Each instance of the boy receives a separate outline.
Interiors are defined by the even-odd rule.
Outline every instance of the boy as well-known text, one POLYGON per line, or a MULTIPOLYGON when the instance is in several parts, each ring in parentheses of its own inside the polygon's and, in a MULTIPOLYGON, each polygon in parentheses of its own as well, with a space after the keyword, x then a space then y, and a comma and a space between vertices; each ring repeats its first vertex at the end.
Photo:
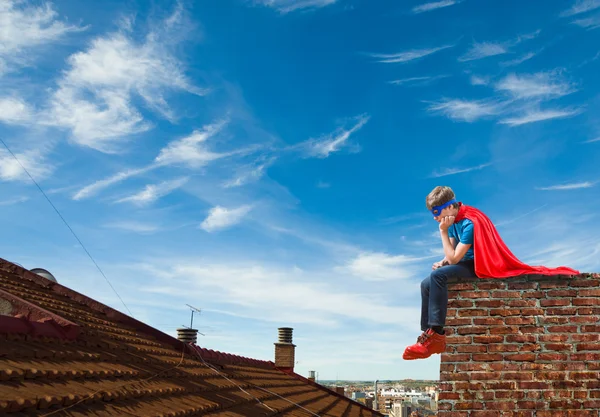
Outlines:
POLYGON ((421 282, 422 305, 421 310, 421 328, 423 332, 415 344, 407 347, 403 355, 404 360, 423 359, 437 353, 444 353, 446 346, 446 337, 443 328, 445 324, 448 299, 447 278, 466 278, 470 277, 489 278, 502 278, 526 274, 557 275, 576 275, 580 272, 567 267, 549 268, 542 266, 529 266, 518 260, 503 242, 489 218, 479 210, 456 201, 454 192, 448 186, 438 186, 426 197, 426 206, 438 223, 445 257, 432 265, 433 272, 421 282))

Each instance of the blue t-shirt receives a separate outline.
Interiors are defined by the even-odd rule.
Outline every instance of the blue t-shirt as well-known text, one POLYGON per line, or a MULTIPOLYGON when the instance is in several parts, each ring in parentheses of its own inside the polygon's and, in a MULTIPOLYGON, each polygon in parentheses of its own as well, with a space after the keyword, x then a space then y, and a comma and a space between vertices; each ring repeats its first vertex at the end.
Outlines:
POLYGON ((449 227, 448 232, 449 237, 455 239, 458 243, 469 244, 473 245, 468 249, 462 260, 462 261, 474 259, 473 243, 474 235, 473 230, 474 226, 471 220, 465 218, 449 227))

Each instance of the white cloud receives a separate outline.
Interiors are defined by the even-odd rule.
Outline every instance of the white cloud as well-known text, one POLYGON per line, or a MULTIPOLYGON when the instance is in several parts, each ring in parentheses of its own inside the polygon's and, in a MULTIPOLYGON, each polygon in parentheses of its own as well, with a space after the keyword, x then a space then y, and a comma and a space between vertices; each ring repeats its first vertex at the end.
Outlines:
POLYGON ((449 168, 444 170, 440 172, 435 172, 429 177, 433 177, 435 178, 452 175, 469 172, 472 171, 476 170, 480 170, 491 165, 491 163, 487 163, 485 164, 481 164, 476 166, 465 168, 449 168))
POLYGON ((29 197, 23 196, 19 197, 16 197, 5 200, 0 200, 0 206, 8 206, 25 202, 29 200, 29 197))
POLYGON ((499 123, 511 126, 516 126, 553 119, 558 119, 571 117, 581 113, 581 109, 574 109, 572 110, 535 110, 526 112, 524 115, 520 116, 512 117, 501 120, 499 123))
POLYGON ((391 54, 379 54, 375 53, 369 55, 380 60, 377 62, 385 63, 401 63, 408 62, 422 58, 430 55, 445 49, 454 47, 454 45, 447 45, 438 47, 422 49, 418 49, 391 54))
POLYGON ((489 42, 483 42, 479 43, 475 42, 467 53, 457 59, 463 62, 467 61, 483 59, 484 58, 504 54, 508 52, 507 48, 504 44, 489 42))
POLYGON ((0 97, 0 121, 9 124, 21 124, 29 122, 32 116, 32 112, 28 104, 19 98, 13 97, 0 97))
POLYGON ((108 228, 112 228, 136 233, 145 234, 149 234, 154 233, 160 230, 160 229, 157 225, 135 221, 118 221, 120 222, 107 223, 104 227, 108 228))
POLYGON ((161 198, 169 194, 187 183, 190 178, 185 177, 167 181, 156 184, 149 184, 141 191, 133 195, 117 200, 117 203, 129 202, 138 205, 146 205, 156 201, 161 198))
POLYGON ((593 16, 586 18, 574 20, 572 23, 589 30, 600 28, 600 14, 598 14, 593 16))
POLYGON ((212 232, 228 228, 241 222, 245 216, 249 213, 252 207, 248 205, 244 205, 239 207, 231 209, 219 206, 216 206, 211 209, 206 219, 201 223, 200 228, 208 232, 212 232))
POLYGON ((554 190, 571 190, 576 189, 589 188, 593 187, 596 184, 592 182, 583 182, 579 183, 573 183, 556 185, 545 187, 539 187, 535 189, 541 190, 545 190, 549 191, 554 190))
POLYGON ((67 33, 80 31, 84 29, 58 20, 58 14, 53 8, 52 3, 45 3, 40 6, 28 6, 24 0, 1 0, 0 5, 0 75, 6 70, 10 69, 13 64, 19 65, 27 65, 30 59, 29 51, 33 48, 49 44, 57 41, 64 37, 67 33))
POLYGON ((213 124, 204 126, 201 130, 196 130, 189 136, 171 142, 164 148, 160 152, 154 161, 158 164, 163 165, 174 165, 179 164, 190 167, 195 168, 201 167, 215 160, 231 155, 231 153, 217 153, 210 151, 206 145, 206 141, 221 131, 227 122, 218 122, 213 124))
POLYGON ((404 255, 399 255, 393 256, 383 253, 361 253, 347 264, 345 268, 351 274, 368 281, 381 281, 412 278, 420 270, 421 266, 419 262, 425 259, 429 259, 432 257, 418 258, 414 258, 404 255))
MULTIPOLYGON (((115 144, 123 138, 149 130, 152 125, 145 121, 140 111, 132 104, 134 99, 140 97, 149 108, 158 112, 169 119, 175 118, 164 97, 167 92, 178 90, 200 95, 207 92, 192 85, 185 76, 181 63, 174 57, 168 34, 150 32, 143 41, 139 42, 123 32, 117 32, 103 37, 95 38, 87 50, 71 55, 68 60, 69 68, 58 82, 59 88, 54 94, 49 108, 46 112, 45 123, 69 129, 75 142, 104 152, 114 152, 115 144)), ((180 15, 176 11, 171 18, 176 18, 180 15)))
POLYGON ((149 171, 158 167, 158 165, 150 165, 146 167, 135 169, 129 169, 118 173, 106 179, 100 180, 82 188, 73 195, 73 200, 79 200, 91 197, 100 191, 110 186, 118 183, 130 178, 149 171))
POLYGON ((439 75, 437 76, 427 76, 413 77, 395 80, 389 82, 390 84, 399 85, 427 85, 439 79, 449 77, 449 75, 439 75))
POLYGON ((322 8, 333 4, 337 2, 337 0, 254 0, 254 4, 270 7, 275 9, 283 14, 299 10, 308 10, 322 8))
POLYGON ((460 2, 459 0, 442 0, 440 1, 427 3, 417 6, 413 7, 412 12, 416 14, 431 11, 436 9, 443 8, 454 5, 460 2))
POLYGON ((488 101, 474 101, 455 99, 450 99, 448 100, 444 100, 429 106, 428 110, 434 112, 440 113, 451 119, 468 122, 473 122, 479 119, 499 114, 501 111, 501 104, 488 101))
POLYGON ((361 115, 355 118, 356 122, 350 129, 341 128, 323 137, 315 139, 310 139, 292 147, 293 148, 298 148, 304 151, 308 157, 327 158, 332 153, 340 151, 344 147, 348 145, 348 140, 350 136, 362 128, 369 120, 371 116, 361 115))
POLYGON ((15 156, 19 159, 18 163, 9 152, 0 148, 0 180, 5 181, 13 181, 32 182, 21 166, 21 163, 36 181, 41 181, 51 175, 55 168, 46 161, 45 155, 38 149, 27 150, 20 153, 15 152, 15 156))
POLYGON ((489 80, 485 77, 478 76, 474 75, 473 74, 470 78, 470 81, 472 85, 487 85, 489 82, 489 80))
POLYGON ((600 142, 600 137, 592 139, 582 142, 585 143, 589 143, 600 142))
POLYGON ((264 176, 267 168, 274 162, 275 158, 272 158, 267 161, 263 163, 253 165, 250 167, 244 167, 239 175, 223 184, 223 188, 231 188, 238 187, 257 181, 264 176))
POLYGON ((544 72, 528 75, 521 75, 509 74, 495 85, 496 90, 508 93, 518 99, 548 99, 561 97, 572 93, 576 91, 575 86, 563 78, 556 72, 544 72))
POLYGON ((563 17, 567 17, 583 13, 588 12, 595 9, 600 8, 600 0, 577 0, 570 8, 562 12, 561 15, 563 17))
POLYGON ((506 66, 516 66, 536 56, 537 53, 533 52, 530 52, 516 59, 503 62, 501 65, 506 66))

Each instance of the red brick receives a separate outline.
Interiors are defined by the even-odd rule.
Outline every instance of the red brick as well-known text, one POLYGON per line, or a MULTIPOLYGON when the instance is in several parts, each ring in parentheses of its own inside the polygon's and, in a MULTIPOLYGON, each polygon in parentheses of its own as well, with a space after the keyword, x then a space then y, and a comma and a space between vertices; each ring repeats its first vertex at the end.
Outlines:
POLYGON ((550 371, 541 371, 536 374, 536 379, 541 380, 562 380, 566 378, 566 374, 564 372, 550 371))
POLYGON ((452 354, 447 353, 443 354, 442 359, 444 363, 453 362, 465 362, 470 360, 471 359, 471 355, 467 354, 452 354))
POLYGON ((538 282, 527 282, 523 283, 515 282, 509 282, 507 286, 508 290, 537 290, 538 288, 538 282))
POLYGON ((531 372, 506 372, 502 374, 502 380, 507 381, 505 380, 524 381, 532 381, 533 379, 533 373, 531 372))
POLYGON ((462 335, 477 334, 483 334, 487 333, 488 328, 487 327, 479 326, 471 326, 469 327, 462 327, 458 329, 458 334, 462 335))
POLYGON ((505 321, 507 325, 520 325, 535 324, 535 318, 533 317, 506 317, 505 321))
POLYGON ((570 360, 575 361, 600 361, 600 353, 597 353, 588 352, 584 353, 575 353, 570 355, 570 360))
POLYGON ((587 323, 585 324, 593 323, 597 323, 600 319, 598 316, 588 315, 590 316, 585 315, 587 316, 578 316, 572 317, 570 318, 570 322, 575 323, 587 323))
POLYGON ((454 283, 449 285, 449 289, 450 287, 452 291, 471 291, 475 290, 475 282, 468 283, 466 282, 457 282, 459 283, 454 283))
MULTIPOLYGON (((568 356, 567 354, 561 353, 539 353, 538 356, 538 361, 551 361, 549 362, 563 361, 567 360, 568 356)), ((571 357, 573 356, 572 354, 571 357)))
POLYGON ((547 317, 540 317, 538 318, 540 325, 557 324, 564 324, 570 322, 571 317, 563 316, 553 316, 549 317, 545 316, 547 317))
POLYGON ((505 289, 506 287, 506 281, 495 281, 491 282, 478 282, 476 287, 480 290, 488 290, 501 289, 505 289))
POLYGON ((493 291, 492 293, 492 297, 495 298, 521 298, 521 293, 518 291, 493 291))
POLYGON ((484 344, 495 343, 500 343, 504 341, 504 336, 500 335, 482 335, 478 336, 473 336, 473 343, 480 343, 484 344))
POLYGON ((509 316, 516 316, 521 314, 519 310, 520 309, 501 308, 497 308, 499 309, 493 309, 489 310, 489 315, 494 316, 500 316, 504 317, 509 316))
MULTIPOLYGON (((438 409, 441 410, 451 410, 453 405, 451 402, 447 402, 441 401, 438 404, 438 409)), ((439 414, 446 415, 447 415, 447 413, 441 413, 439 414)))
POLYGON ((456 352, 459 353, 482 353, 487 352, 487 349, 485 345, 458 345, 456 348, 456 352))
POLYGON ((545 408, 546 404, 545 402, 527 401, 518 401, 516 406, 520 409, 541 409, 545 408))
POLYGON ((500 379, 501 373, 499 372, 471 372, 470 374, 471 380, 496 380, 500 379))
MULTIPOLYGON (((557 307, 555 308, 549 308, 546 310, 546 314, 549 315, 575 315, 577 311, 577 308, 573 307, 557 307)), ((574 300, 574 305, 576 300, 574 300)))
POLYGON ((575 290, 560 289, 558 290, 551 290, 546 292, 547 296, 550 297, 576 297, 579 291, 575 290))
POLYGON ((596 307, 579 307, 577 311, 578 315, 596 315, 600 314, 600 308, 596 307))
POLYGON ((600 350, 600 344, 596 343, 578 343, 575 345, 577 351, 590 350, 600 350))
POLYGON ((571 351, 572 349, 572 345, 568 344, 560 343, 547 343, 543 346, 546 350, 555 351, 571 351))
POLYGON ((534 417, 533 411, 526 411, 520 410, 518 411, 503 411, 501 415, 503 417, 534 417))
POLYGON ((503 344, 491 344, 487 345, 487 351, 490 352, 518 352, 520 345, 516 344, 505 344, 501 343, 503 344))
POLYGON ((515 389, 516 385, 515 382, 509 381, 501 381, 499 382, 489 382, 485 384, 485 389, 488 390, 494 390, 492 391, 501 390, 511 390, 515 389))
POLYGON ((587 306, 600 305, 600 298, 577 298, 573 300, 573 305, 576 306, 587 306))
POLYGON ((568 400, 553 400, 555 401, 550 401, 549 408, 552 409, 567 409, 565 410, 574 409, 580 409, 582 404, 578 401, 568 400))
POLYGON ((563 288, 567 286, 568 286, 568 282, 567 282, 566 282, 546 281, 548 282, 540 282, 540 289, 548 289, 563 288))
POLYGON ((468 318, 448 318, 446 321, 446 326, 460 326, 471 325, 472 323, 472 319, 468 318))
POLYGON ((554 370, 559 371, 567 371, 565 370, 577 371, 577 370, 581 371, 589 369, 584 362, 574 362, 569 361, 565 362, 561 362, 555 363, 552 365, 554 370))
POLYGON ((446 363, 442 363, 441 365, 440 363, 440 372, 454 372, 455 370, 455 364, 451 363, 450 364, 446 363))
POLYGON ((587 391, 574 391, 573 393, 573 397, 577 399, 585 399, 589 396, 588 395, 587 391))
POLYGON ((510 399, 514 400, 523 399, 525 395, 525 392, 516 390, 507 391, 499 390, 501 391, 496 391, 494 392, 495 396, 495 398, 502 399, 510 399))
POLYGON ((469 378, 469 374, 465 373, 441 373, 440 375, 440 379, 444 381, 467 381, 471 378, 469 378))
POLYGON ((465 344, 469 344, 472 343, 472 338, 469 336, 450 336, 446 338, 446 343, 449 345, 465 344))
POLYGON ((600 409, 600 400, 589 400, 583 402, 583 407, 586 408, 596 409, 600 409))
POLYGON ((537 341, 538 336, 529 334, 528 335, 516 334, 514 335, 507 335, 506 338, 506 342, 510 343, 514 342, 519 343, 532 343, 537 341))
POLYGON ((515 403, 511 401, 493 401, 495 402, 490 402, 486 403, 486 409, 499 410, 514 410, 515 408, 515 403))
POLYGON ((597 289, 593 289, 579 290, 578 292, 578 296, 583 297, 600 297, 600 289, 596 288, 597 289))
MULTIPOLYGON (((469 412, 467 411, 444 411, 442 415, 442 413, 439 413, 439 416, 442 417, 467 417, 469 416, 469 412)), ((450 406, 452 405, 450 404, 449 404, 450 406)))
POLYGON ((587 365, 587 369, 590 370, 600 370, 600 362, 588 362, 587 365))
MULTIPOLYGON (((484 404, 481 402, 456 402, 454 405, 454 409, 457 410, 480 410, 484 408, 484 404)), ((472 412, 471 415, 473 415, 472 412)))
POLYGON ((497 325, 504 325, 504 320, 501 318, 497 318, 488 317, 484 318, 474 318, 473 320, 473 324, 476 325, 482 325, 486 326, 497 325))
POLYGON ((460 372, 483 371, 488 371, 489 369, 489 365, 487 364, 480 364, 472 362, 468 362, 470 363, 461 363, 456 365, 456 370, 460 372))
POLYGON ((460 395, 459 393, 451 392, 440 392, 439 395, 439 400, 458 400, 460 399, 460 395))
POLYGON ((569 377, 570 379, 577 380, 596 380, 600 377, 598 372, 580 372, 576 371, 574 372, 570 372, 569 377))
POLYGON ((504 360, 515 361, 535 361, 536 357, 536 355, 532 353, 518 353, 516 354, 506 355, 504 360))
POLYGON ((508 301, 508 306, 511 307, 537 307, 538 303, 538 301, 533 299, 525 300, 520 299, 518 300, 512 300, 508 301))
POLYGON ((489 311, 485 309, 461 309, 463 310, 458 310, 458 316, 461 317, 470 317, 485 316, 489 316, 489 311))
POLYGON ((495 300, 484 299, 480 300, 476 300, 475 303, 475 307, 482 308, 495 308, 502 307, 505 303, 501 300, 495 300))
POLYGON ((541 350, 541 346, 538 344, 523 344, 525 345, 521 345, 519 349, 520 352, 535 352, 541 350))
POLYGON ((522 333, 544 333, 545 331, 544 327, 532 326, 523 326, 519 328, 519 331, 522 333))
POLYGON ((468 300, 460 300, 454 299, 449 301, 448 306, 450 308, 460 308, 473 307, 474 303, 474 301, 468 300))
POLYGON ((565 342, 571 337, 567 334, 545 334, 543 335, 539 335, 538 337, 540 342, 565 342))
POLYGON ((599 287, 600 285, 600 280, 574 280, 570 283, 572 287, 599 287))
POLYGON ((504 362, 493 363, 489 363, 490 369, 494 370, 495 371, 520 371, 523 364, 521 363, 510 363, 506 362, 502 361, 504 362))
POLYGON ((470 413, 470 417, 501 417, 500 411, 496 411, 486 410, 484 411, 473 411, 470 413))
POLYGON ((545 298, 546 295, 544 291, 533 291, 531 292, 527 292, 523 293, 523 298, 536 298, 538 299, 545 298))
POLYGON ((541 316, 545 314, 544 310, 540 308, 524 308, 520 311, 521 316, 541 316))
POLYGON ((489 329, 491 335, 492 334, 516 334, 519 332, 519 328, 515 326, 504 326, 502 327, 493 327, 489 329))
MULTIPOLYGON (((582 388, 586 385, 584 381, 559 380, 557 381, 553 381, 551 386, 555 389, 567 389, 571 390, 574 388, 582 388)), ((593 383, 598 381, 591 381, 593 383)))
POLYGON ((473 354, 473 361, 487 362, 492 361, 501 361, 504 357, 500 354, 473 354))
POLYGON ((530 370, 541 371, 545 371, 551 369, 552 369, 557 365, 555 364, 551 365, 547 363, 538 363, 526 362, 520 364, 520 371, 526 371, 530 370))
POLYGON ((600 341, 600 334, 596 334, 588 333, 586 334, 573 334, 571 335, 571 339, 575 342, 589 342, 600 341))
POLYGON ((491 294, 487 291, 461 291, 460 295, 462 299, 470 299, 489 298, 491 294))
POLYGON ((548 299, 540 300, 540 306, 544 307, 555 306, 570 306, 572 300, 568 298, 563 298, 561 299, 548 299))
POLYGON ((576 333, 579 327, 575 326, 550 326, 546 329, 551 333, 576 333))
POLYGON ((581 328, 582 333, 599 333, 600 331, 600 325, 586 325, 581 328))
POLYGON ((572 391, 566 390, 552 390, 548 391, 544 391, 542 396, 546 399, 550 399, 563 398, 570 399, 572 396, 572 391))

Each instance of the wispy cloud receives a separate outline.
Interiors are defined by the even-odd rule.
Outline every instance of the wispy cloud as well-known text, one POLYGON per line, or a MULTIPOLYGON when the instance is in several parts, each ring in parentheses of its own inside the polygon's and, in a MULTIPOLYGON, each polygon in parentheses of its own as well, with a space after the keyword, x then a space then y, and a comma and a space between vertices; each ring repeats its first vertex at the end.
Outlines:
POLYGON ((225 182, 223 185, 224 188, 230 188, 239 187, 257 181, 264 176, 267 169, 275 160, 275 158, 271 158, 265 162, 254 164, 250 166, 246 166, 240 169, 240 173, 235 177, 225 182))
POLYGON ((138 205, 147 205, 171 193, 186 184, 189 179, 188 177, 184 177, 173 180, 166 181, 156 184, 149 184, 141 191, 133 195, 117 200, 117 203, 124 203, 126 202, 138 205))
POLYGON ((317 188, 326 189, 331 187, 331 184, 323 181, 318 181, 316 185, 317 188))
POLYGON ((118 173, 112 176, 102 180, 99 180, 82 188, 73 195, 73 200, 79 200, 91 197, 107 187, 121 182, 129 178, 145 173, 158 167, 158 165, 150 165, 145 167, 136 169, 129 169, 118 173))
POLYGON ((15 97, 0 97, 0 121, 9 124, 23 124, 28 122, 31 120, 32 112, 28 104, 19 98, 15 97))
POLYGON ((471 75, 470 80, 471 84, 474 85, 488 85, 489 83, 489 79, 486 77, 479 76, 475 75, 471 75))
POLYGON ((581 113, 582 109, 558 110, 552 109, 550 110, 536 110, 528 111, 524 114, 520 116, 506 118, 499 121, 499 123, 511 126, 518 126, 526 124, 554 119, 561 119, 575 116, 581 113))
POLYGON ((595 9, 600 8, 600 0, 577 0, 570 8, 562 12, 561 15, 563 17, 567 17, 583 13, 588 12, 595 9))
POLYGON ((522 63, 531 59, 537 55, 537 53, 533 52, 529 52, 518 58, 512 60, 506 61, 501 63, 501 65, 506 66, 516 66, 522 63))
MULTIPOLYGON (((14 152, 19 161, 33 177, 37 181, 42 181, 51 175, 54 170, 54 166, 49 162, 44 154, 38 149, 33 149, 20 152, 14 152)), ((0 148, 0 180, 5 181, 11 181, 32 182, 19 163, 13 157, 9 152, 4 149, 0 148)))
POLYGON ((349 273, 368 281, 381 281, 399 279, 406 279, 415 275, 421 266, 419 262, 425 259, 429 259, 432 257, 416 258, 404 255, 390 255, 383 253, 376 253, 370 252, 368 253, 362 253, 348 262, 348 264, 342 269, 346 269, 349 273))
POLYGON ((211 209, 205 220, 201 223, 200 228, 208 232, 213 232, 231 227, 241 222, 246 215, 251 211, 252 207, 249 205, 245 205, 231 209, 220 206, 216 206, 211 209))
POLYGON ((308 140, 292 147, 292 148, 301 150, 308 157, 327 158, 331 154, 340 151, 343 147, 348 146, 348 141, 350 136, 362 128, 369 120, 371 116, 365 115, 361 115, 353 119, 357 121, 351 128, 340 128, 333 132, 323 137, 308 140))
POLYGON ((168 30, 175 31, 182 11, 176 10, 162 26, 162 32, 150 32, 144 41, 139 42, 123 31, 96 38, 87 50, 71 55, 68 60, 69 68, 58 82, 59 87, 53 96, 49 107, 46 112, 45 123, 70 130, 73 142, 105 152, 119 151, 117 144, 123 138, 149 130, 152 126, 133 103, 138 96, 147 107, 170 119, 175 117, 165 99, 165 94, 172 90, 181 90, 201 96, 207 91, 193 86, 184 75, 183 66, 172 53, 171 40, 174 35, 168 30))
POLYGON ((337 2, 337 0, 254 0, 254 4, 273 8, 283 14, 289 13, 294 11, 303 10, 311 10, 325 7, 333 4, 337 2))
POLYGON ((476 60, 494 56, 506 54, 510 51, 510 48, 525 41, 533 39, 538 36, 541 31, 539 30, 534 32, 520 35, 513 39, 505 42, 474 42, 469 50, 463 55, 458 58, 458 61, 464 62, 476 60))
POLYGON ((4 200, 0 200, 0 206, 8 206, 17 204, 25 202, 29 200, 29 197, 23 196, 19 197, 16 197, 4 200))
POLYGON ((0 76, 3 72, 11 70, 12 65, 20 66, 29 64, 31 58, 28 53, 31 49, 49 44, 58 41, 70 32, 76 32, 86 29, 74 25, 70 25, 58 19, 58 14, 54 9, 52 3, 48 2, 40 6, 27 6, 23 0, 1 0, 0 5, 0 18, 2 32, 0 46, 0 76))
POLYGON ((487 167, 491 165, 491 163, 487 163, 485 164, 481 164, 476 166, 465 168, 448 168, 442 171, 431 173, 430 177, 436 178, 446 176, 452 175, 469 172, 471 171, 480 170, 487 167))
POLYGON ((592 139, 582 142, 585 143, 589 143, 600 142, 600 137, 592 139))
POLYGON ((378 59, 380 63, 403 63, 412 61, 417 60, 422 58, 433 54, 442 50, 454 47, 454 45, 446 45, 438 47, 421 49, 417 49, 391 54, 385 54, 373 53, 369 55, 372 57, 378 59))
POLYGON ((431 104, 427 109, 432 112, 440 113, 451 119, 468 122, 472 122, 483 118, 500 114, 502 109, 502 103, 494 102, 487 100, 473 100, 447 99, 436 103, 431 104))
POLYGON ((576 189, 589 188, 593 187, 596 184, 592 182, 582 182, 580 183, 573 183, 556 185, 545 187, 538 187, 535 189, 540 190, 552 191, 555 190, 571 190, 576 189))
POLYGON ((417 85, 421 86, 424 85, 428 85, 439 79, 446 78, 450 75, 438 75, 436 76, 427 76, 413 77, 395 80, 389 82, 390 84, 397 85, 406 85, 413 86, 417 85))
POLYGON ((574 20, 572 23, 581 27, 585 28, 589 30, 600 28, 600 14, 596 14, 596 15, 586 18, 574 20))
POLYGON ((496 90, 508 93, 515 98, 520 99, 549 99, 561 97, 577 91, 575 85, 567 80, 556 72, 544 72, 528 75, 521 75, 509 74, 495 85, 496 90))
POLYGON ((422 4, 418 6, 413 7, 412 12, 415 14, 417 14, 434 10, 451 6, 459 3, 461 0, 440 0, 442 1, 433 2, 422 4))
POLYGON ((117 229, 136 233, 145 234, 149 234, 154 233, 160 230, 160 227, 154 224, 138 222, 139 221, 121 221, 117 222, 109 223, 103 227, 117 229))

